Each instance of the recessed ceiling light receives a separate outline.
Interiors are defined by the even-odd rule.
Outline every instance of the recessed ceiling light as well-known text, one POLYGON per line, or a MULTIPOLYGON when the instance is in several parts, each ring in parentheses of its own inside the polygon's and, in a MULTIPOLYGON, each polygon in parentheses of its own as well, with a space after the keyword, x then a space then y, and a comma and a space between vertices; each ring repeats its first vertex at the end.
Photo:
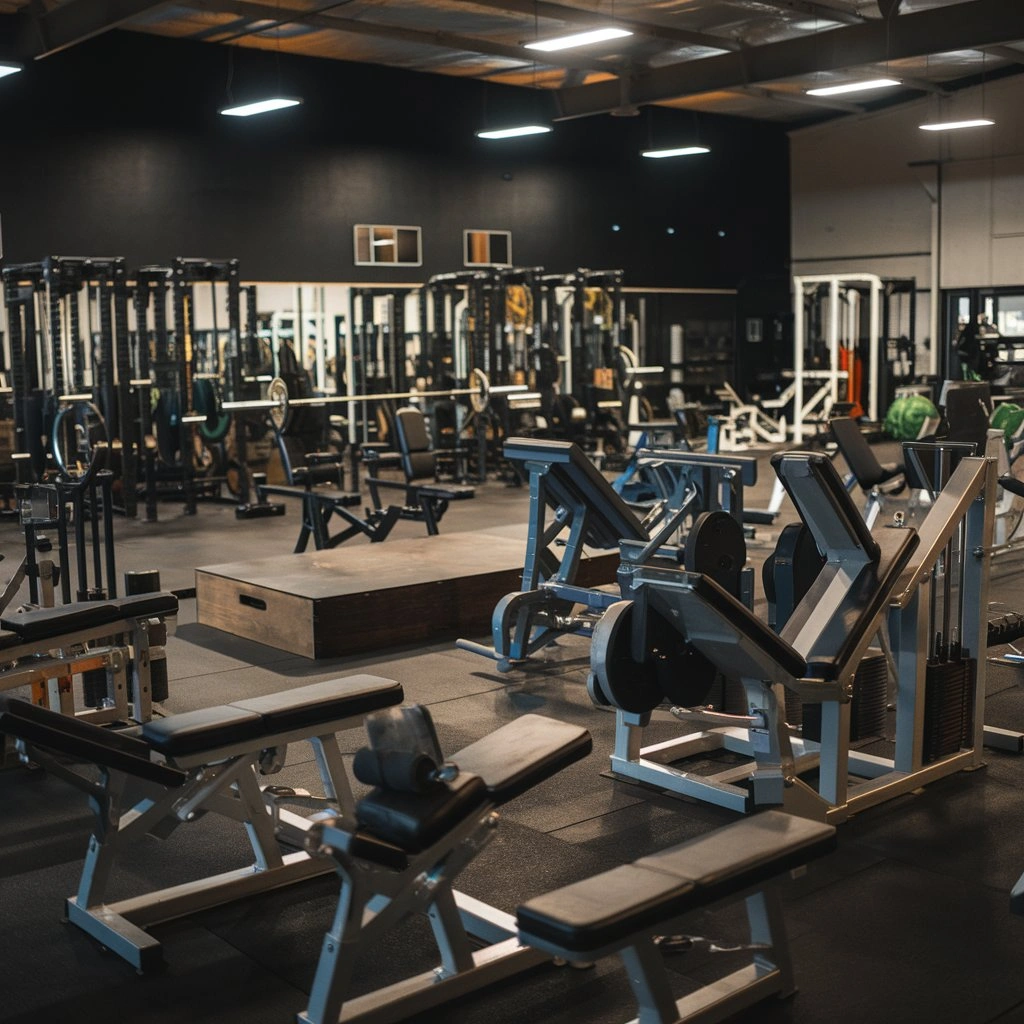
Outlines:
POLYGON ((831 86, 810 89, 806 90, 807 95, 816 96, 828 96, 898 86, 902 84, 899 80, 888 78, 880 78, 880 79, 852 82, 831 86))
POLYGON ((975 119, 947 122, 932 123, 919 125, 919 129, 930 131, 942 131, 973 127, 990 126, 994 125, 994 121, 982 118, 980 119, 975 119))
POLYGON ((551 126, 537 125, 524 125, 502 129, 488 130, 480 130, 475 133, 477 137, 484 139, 505 139, 547 133, 552 131, 551 126))
POLYGON ((687 146, 674 148, 651 150, 643 151, 641 155, 647 158, 658 159, 689 155, 706 154, 710 152, 708 148, 700 146, 687 146))
POLYGON ((0 62, 0 78, 8 76, 19 72, 23 70, 23 66, 20 64, 9 62, 0 62))
POLYGON ((273 97, 268 99, 221 109, 220 113, 227 116, 246 117, 271 111, 295 106, 300 104, 301 100, 294 98, 273 97))
POLYGON ((629 36, 634 34, 627 30, 609 27, 568 35, 547 40, 537 41, 525 44, 525 48, 547 52, 556 51, 629 36))

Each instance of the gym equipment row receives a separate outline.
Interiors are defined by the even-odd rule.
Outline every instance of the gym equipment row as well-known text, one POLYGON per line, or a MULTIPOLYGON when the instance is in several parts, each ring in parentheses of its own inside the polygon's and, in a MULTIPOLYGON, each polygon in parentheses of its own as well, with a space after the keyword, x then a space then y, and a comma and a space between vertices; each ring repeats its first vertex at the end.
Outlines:
POLYGON ((706 1020, 711 1004, 719 1016, 795 989, 775 882, 785 873, 833 850, 835 828, 773 811, 533 899, 511 916, 454 890, 456 876, 498 833, 497 808, 587 755, 592 741, 586 729, 528 713, 445 759, 426 708, 398 707, 403 691, 399 683, 365 674, 148 722, 137 736, 125 736, 12 698, 0 698, 0 731, 13 740, 19 754, 89 793, 97 820, 78 890, 65 904, 69 920, 141 971, 162 964, 162 946, 149 931, 152 925, 335 870, 341 880, 337 911, 324 940, 302 1024, 406 1018, 560 957, 584 964, 616 953, 626 967, 643 1021, 706 1020), (138 874, 144 835, 162 836, 205 812, 218 813, 244 824, 256 859, 253 866, 114 903, 104 903, 108 879, 129 856, 138 874), (749 923, 748 964, 676 1002, 656 938, 684 926, 688 913, 744 899, 749 923), (348 992, 355 956, 373 943, 377 956, 386 945, 378 941, 410 915, 422 913, 431 921, 439 959, 436 969, 350 1000, 348 992), (261 793, 260 777, 280 768, 287 742, 312 743, 328 801, 341 813, 304 819, 261 793), (334 733, 364 722, 370 743, 355 755, 353 774, 373 789, 355 803, 334 733), (100 783, 66 763, 68 757, 101 767, 100 783), (282 844, 301 840, 303 849, 287 853, 282 844))

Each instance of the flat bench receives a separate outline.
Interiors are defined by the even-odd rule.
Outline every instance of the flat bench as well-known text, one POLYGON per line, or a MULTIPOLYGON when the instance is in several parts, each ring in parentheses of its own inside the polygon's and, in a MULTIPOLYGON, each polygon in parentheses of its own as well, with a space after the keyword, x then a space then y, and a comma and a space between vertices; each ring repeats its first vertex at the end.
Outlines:
POLYGON ((179 601, 172 593, 158 592, 100 601, 77 602, 60 606, 5 613, 0 619, 0 651, 9 667, 0 672, 0 691, 28 684, 46 683, 45 699, 51 708, 59 708, 64 714, 75 714, 74 695, 68 679, 75 674, 100 668, 107 670, 106 697, 103 706, 77 713, 95 723, 126 720, 129 716, 128 706, 131 695, 131 717, 139 723, 150 719, 152 705, 149 646, 151 621, 176 615, 179 601))
POLYGON ((369 675, 357 675, 171 716, 119 733, 12 698, 0 696, 0 732, 16 739, 23 760, 35 762, 89 794, 97 821, 76 895, 67 900, 67 918, 144 972, 163 963, 160 943, 145 931, 152 925, 322 873, 330 867, 304 853, 283 853, 281 839, 301 849, 310 821, 268 801, 261 790, 258 776, 279 770, 288 743, 304 741, 311 743, 327 799, 346 816, 354 816, 354 803, 335 733, 361 725, 366 714, 400 703, 404 694, 398 682, 369 675), (243 823, 254 854, 253 866, 112 903, 103 900, 114 867, 128 859, 136 841, 148 834, 160 837, 206 811, 243 823), (68 755, 103 768, 100 782, 66 764, 68 755))
POLYGON ((641 1024, 666 1024, 698 1018, 702 1021, 719 1020, 768 996, 787 996, 795 990, 778 894, 773 883, 780 876, 832 851, 836 846, 835 827, 775 811, 767 811, 679 845, 537 897, 519 907, 516 916, 521 942, 566 960, 588 963, 611 954, 621 955, 639 1006, 641 1024), (749 964, 681 999, 674 997, 656 937, 676 930, 686 914, 741 897, 746 899, 749 928, 749 964))
MULTIPOLYGON (((357 804, 354 822, 340 819, 318 825, 319 853, 334 862, 342 886, 333 923, 324 940, 307 1010, 298 1016, 301 1024, 335 1024, 339 1020, 396 1020, 423 1013, 444 1002, 545 962, 547 955, 519 944, 513 917, 453 889, 454 878, 498 832, 496 809, 590 753, 593 741, 586 728, 528 713, 452 755, 449 761, 458 767, 457 775, 411 792, 382 782, 357 804), (431 920, 440 960, 438 968, 350 1000, 347 993, 354 955, 365 948, 386 952, 388 931, 413 914, 424 914, 431 920)), ((401 709, 418 711, 432 731, 425 709, 401 709)), ((361 750, 356 758, 356 775, 361 776, 361 750)))

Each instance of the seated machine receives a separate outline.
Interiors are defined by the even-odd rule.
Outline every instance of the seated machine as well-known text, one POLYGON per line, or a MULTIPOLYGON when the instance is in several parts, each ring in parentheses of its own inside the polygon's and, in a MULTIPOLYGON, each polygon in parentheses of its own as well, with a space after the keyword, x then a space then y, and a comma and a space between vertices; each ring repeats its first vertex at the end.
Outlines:
POLYGON ((658 561, 676 565, 685 558, 690 566, 714 562, 749 581, 741 572, 746 556, 741 520, 742 486, 752 479, 754 460, 672 451, 649 451, 649 458, 664 476, 669 493, 642 522, 576 444, 557 440, 514 438, 505 443, 505 458, 523 463, 530 480, 530 515, 521 589, 502 598, 492 616, 493 648, 460 638, 458 647, 498 661, 499 671, 510 671, 564 634, 590 636, 601 615, 621 597, 615 589, 580 586, 578 582, 583 548, 618 549, 623 567, 658 561), (686 538, 685 551, 672 545, 686 521, 694 522, 686 538), (713 511, 697 516, 700 503, 711 504, 713 511), (583 605, 583 612, 574 611, 574 605, 583 605), (560 554, 554 549, 565 542, 560 554))
POLYGON ((367 675, 358 675, 154 720, 130 732, 117 732, 10 697, 0 697, 0 732, 14 740, 21 760, 34 763, 87 793, 96 820, 77 893, 66 901, 67 918, 142 972, 162 965, 161 943, 146 931, 150 926, 326 872, 330 865, 304 852, 285 853, 281 838, 300 848, 311 821, 277 806, 261 789, 258 777, 276 772, 284 763, 287 743, 305 741, 311 743, 326 795, 347 816, 354 814, 354 803, 335 734, 361 724, 366 714, 401 702, 404 693, 398 682, 367 675), (105 901, 117 868, 138 870, 138 842, 148 836, 159 838, 206 813, 217 813, 244 826, 255 857, 252 866, 114 902, 105 901), (74 762, 87 762, 83 771, 74 762))
POLYGON ((995 469, 987 459, 962 459, 919 530, 886 527, 870 534, 826 455, 787 452, 772 462, 826 562, 778 635, 712 580, 697 573, 646 566, 633 567, 622 591, 632 599, 610 609, 593 635, 590 690, 595 702, 616 708, 616 741, 610 764, 615 773, 739 811, 779 805, 808 817, 835 821, 952 772, 980 765, 984 703, 984 645, 987 634, 987 559, 972 554, 991 547, 995 469), (892 757, 864 753, 850 748, 851 702, 857 697, 855 679, 863 657, 885 626, 894 656, 896 721, 892 757), (667 701, 678 719, 705 723, 709 728, 651 747, 642 747, 642 735, 655 710, 667 701), (801 737, 785 722, 786 689, 805 703, 820 704, 820 739, 801 737), (743 686, 747 714, 730 715, 704 705, 719 673, 743 686), (708 776, 688 772, 678 761, 722 748, 754 759, 708 776), (942 642, 933 649, 932 629, 942 608, 942 642), (813 786, 801 777, 817 771, 813 786))
POLYGON ((880 464, 857 423, 851 417, 835 417, 828 422, 838 448, 850 471, 850 478, 846 481, 848 488, 856 483, 868 498, 862 514, 870 530, 873 526, 882 508, 884 495, 900 493, 906 486, 904 464, 880 464))
MULTIPOLYGON (((388 513, 397 508, 398 518, 425 523, 428 535, 437 535, 439 523, 451 502, 472 499, 475 495, 474 488, 465 485, 436 483, 437 467, 437 453, 431 448, 424 415, 419 409, 406 407, 396 410, 394 424, 404 482, 382 478, 372 473, 365 478, 374 508, 382 508, 379 493, 383 489, 397 489, 403 492, 403 505, 389 508, 388 513)), ((375 467, 375 451, 366 451, 363 456, 372 471, 375 467)))

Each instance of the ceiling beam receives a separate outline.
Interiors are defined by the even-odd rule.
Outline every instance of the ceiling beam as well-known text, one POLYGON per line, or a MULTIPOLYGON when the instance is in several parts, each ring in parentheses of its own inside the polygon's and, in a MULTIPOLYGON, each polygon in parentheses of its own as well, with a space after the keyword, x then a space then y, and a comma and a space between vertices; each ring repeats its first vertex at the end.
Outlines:
MULTIPOLYGON (((631 76, 630 94, 634 103, 647 104, 675 98, 772 81, 955 50, 981 48, 1024 37, 1024 4, 1008 4, 1003 0, 975 0, 806 35, 741 51, 669 65, 631 76)), ((613 81, 560 89, 556 94, 560 118, 572 118, 609 112, 618 106, 619 84, 613 81)))
POLYGON ((825 3, 813 2, 813 0, 758 0, 750 4, 750 8, 768 6, 804 15, 845 24, 862 24, 866 19, 855 12, 836 8, 825 3))
POLYGON ((370 22, 359 19, 297 11, 251 0, 177 0, 194 9, 233 14, 239 17, 250 17, 257 20, 269 20, 277 24, 300 24, 342 33, 358 34, 376 38, 397 40, 432 47, 515 60, 526 66, 536 65, 592 71, 601 71, 617 74, 619 69, 615 63, 596 57, 583 57, 560 54, 554 59, 535 56, 533 51, 526 51, 520 46, 513 46, 443 31, 426 31, 370 22))
POLYGON ((995 57, 1017 63, 1024 64, 1024 52, 1013 47, 996 45, 981 48, 983 52, 995 57))
POLYGON ((755 86, 738 86, 725 91, 734 94, 796 105, 814 107, 821 109, 827 109, 851 113, 863 113, 866 108, 857 104, 827 97, 819 97, 809 96, 803 93, 776 90, 755 86))
POLYGON ((455 2, 524 15, 531 19, 535 17, 596 27, 602 24, 613 24, 638 35, 649 36, 685 45, 730 51, 740 50, 740 44, 733 39, 682 28, 667 18, 658 18, 647 15, 642 19, 619 16, 603 17, 596 12, 541 0, 536 3, 532 0, 453 0, 455 2))
POLYGON ((65 4, 47 11, 39 4, 30 4, 19 16, 16 40, 17 49, 23 59, 39 59, 53 54, 120 26, 143 14, 169 4, 172 0, 70 0, 65 4))

